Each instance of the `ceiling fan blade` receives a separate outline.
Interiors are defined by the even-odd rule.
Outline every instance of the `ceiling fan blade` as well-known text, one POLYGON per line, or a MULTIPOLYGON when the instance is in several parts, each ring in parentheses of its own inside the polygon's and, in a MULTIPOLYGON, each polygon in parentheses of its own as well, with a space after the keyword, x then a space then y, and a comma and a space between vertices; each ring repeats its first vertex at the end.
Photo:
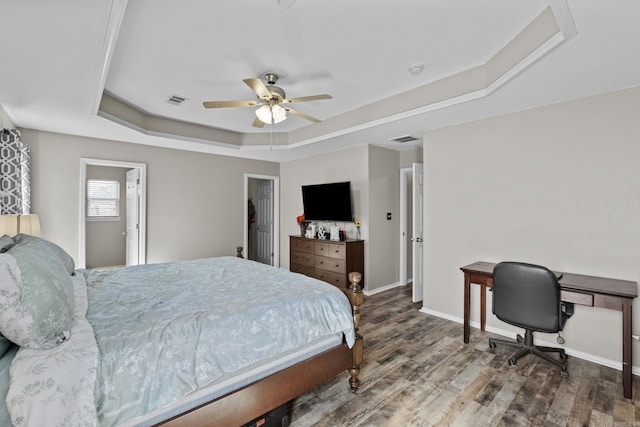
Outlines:
POLYGON ((203 103, 204 108, 217 108, 238 107, 251 107, 255 106, 259 103, 255 101, 208 101, 203 103))
POLYGON ((258 95, 258 97, 264 100, 268 100, 272 97, 271 93, 260 79, 256 78, 249 78, 251 79, 246 79, 242 80, 258 95))
POLYGON ((262 128, 263 128, 265 124, 258 118, 256 116, 256 118, 252 124, 253 127, 262 128))
POLYGON ((291 103, 304 102, 317 100, 328 99, 332 99, 332 96, 327 94, 320 94, 322 95, 318 95, 302 97, 287 99, 283 100, 282 103, 291 103))
POLYGON ((287 112, 303 118, 313 122, 318 123, 322 121, 318 119, 301 112, 298 111, 287 107, 283 107, 287 112))

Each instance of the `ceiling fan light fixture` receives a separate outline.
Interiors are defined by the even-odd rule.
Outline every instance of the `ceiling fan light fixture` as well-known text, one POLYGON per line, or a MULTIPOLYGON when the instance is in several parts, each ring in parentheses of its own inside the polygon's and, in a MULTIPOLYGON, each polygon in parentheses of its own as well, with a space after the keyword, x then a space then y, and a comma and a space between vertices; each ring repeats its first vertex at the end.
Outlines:
POLYGON ((266 104, 256 110, 256 115, 263 123, 268 124, 274 124, 282 122, 286 119, 286 110, 278 105, 277 104, 272 106, 266 104))
POLYGON ((244 79, 243 82, 257 95, 258 101, 206 101, 202 103, 204 108, 250 107, 260 106, 255 109, 256 118, 251 125, 258 128, 263 128, 265 124, 277 124, 287 119, 287 112, 315 123, 320 123, 319 119, 313 117, 291 108, 285 108, 279 105, 280 103, 284 104, 295 103, 328 99, 332 99, 331 95, 325 94, 299 97, 288 99, 283 89, 275 85, 278 79, 277 75, 273 73, 267 73, 264 77, 268 85, 267 87, 260 78, 252 78, 244 79))
POLYGON ((257 109, 255 113, 256 113, 256 115, 263 123, 267 124, 271 124, 271 110, 269 105, 263 105, 263 106, 257 109))
POLYGON ((286 110, 278 105, 271 106, 271 110, 273 119, 273 123, 279 123, 283 121, 287 118, 286 115, 286 110))

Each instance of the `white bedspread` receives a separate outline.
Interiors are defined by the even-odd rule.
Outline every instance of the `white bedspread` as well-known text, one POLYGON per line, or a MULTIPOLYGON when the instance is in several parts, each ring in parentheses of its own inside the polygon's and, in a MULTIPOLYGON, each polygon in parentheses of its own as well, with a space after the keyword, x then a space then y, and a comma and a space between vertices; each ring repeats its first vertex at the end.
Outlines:
POLYGON ((52 349, 40 350, 21 348, 12 363, 10 371, 11 381, 6 401, 13 425, 17 427, 49 427, 98 426, 98 420, 94 394, 98 362, 98 349, 93 330, 85 316, 88 308, 86 287, 83 275, 76 274, 72 277, 74 285, 75 309, 70 339, 52 349))

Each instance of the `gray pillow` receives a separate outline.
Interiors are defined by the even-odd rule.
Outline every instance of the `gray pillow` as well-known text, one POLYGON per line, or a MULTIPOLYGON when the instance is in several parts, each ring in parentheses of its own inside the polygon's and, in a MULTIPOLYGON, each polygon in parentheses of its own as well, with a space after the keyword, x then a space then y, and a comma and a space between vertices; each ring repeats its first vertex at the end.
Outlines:
POLYGON ((0 238, 0 253, 4 253, 14 245, 14 241, 13 240, 10 236, 5 234, 1 237, 0 238))
POLYGON ((4 254, 0 253, 0 327, 0 333, 22 347, 37 349, 51 348, 69 338, 73 313, 73 283, 66 267, 59 257, 59 251, 42 239, 21 239, 4 254))
POLYGON ((74 274, 75 266, 73 258, 63 249, 59 246, 54 243, 39 237, 26 234, 18 234, 13 238, 13 242, 16 244, 24 242, 36 242, 37 245, 41 245, 47 248, 49 252, 59 258, 59 259, 69 274, 74 274))
POLYGON ((14 345, 12 342, 5 337, 1 335, 0 336, 0 357, 2 357, 11 346, 14 345))

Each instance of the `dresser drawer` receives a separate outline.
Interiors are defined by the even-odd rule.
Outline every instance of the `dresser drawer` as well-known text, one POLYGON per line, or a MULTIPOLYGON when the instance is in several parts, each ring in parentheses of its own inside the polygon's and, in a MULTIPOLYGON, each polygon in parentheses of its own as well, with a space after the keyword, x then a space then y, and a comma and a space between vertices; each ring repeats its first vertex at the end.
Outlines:
POLYGON ((290 251, 309 253, 310 254, 314 254, 314 250, 315 242, 310 239, 290 238, 290 251))
POLYGON ((317 255, 329 257, 333 258, 344 259, 346 255, 345 245, 335 243, 321 242, 315 242, 315 254, 317 255))
POLYGON ((339 259, 319 256, 315 256, 315 267, 322 270, 345 274, 346 272, 346 263, 344 259, 339 259))
POLYGON ((290 264, 298 264, 313 267, 315 266, 315 256, 311 254, 298 252, 290 252, 290 264))
POLYGON ((315 268, 313 267, 297 264, 291 264, 290 269, 290 271, 297 273, 303 274, 309 277, 314 277, 315 275, 315 268))
POLYGON ((337 273, 316 269, 314 277, 320 280, 324 281, 342 289, 345 289, 347 286, 347 276, 341 273, 337 273))
POLYGON ((358 271, 363 275, 360 284, 364 288, 364 240, 354 240, 336 241, 304 238, 299 235, 290 235, 289 265, 292 272, 300 273, 331 284, 339 288, 344 289, 349 286, 348 273, 352 271, 358 271))

